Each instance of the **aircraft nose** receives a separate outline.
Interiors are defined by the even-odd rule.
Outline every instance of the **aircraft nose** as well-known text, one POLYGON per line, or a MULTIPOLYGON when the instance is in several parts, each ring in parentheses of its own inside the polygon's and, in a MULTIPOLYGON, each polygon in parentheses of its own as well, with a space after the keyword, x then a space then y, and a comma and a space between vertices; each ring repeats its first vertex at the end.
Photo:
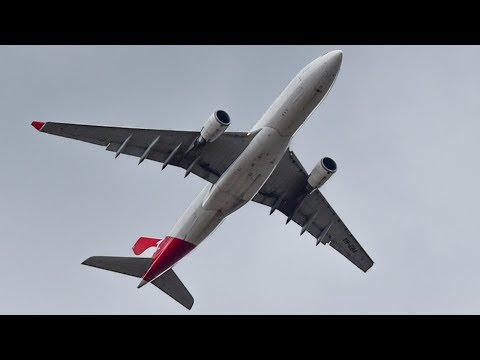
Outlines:
POLYGON ((343 52, 340 50, 336 50, 328 53, 324 56, 326 61, 328 64, 329 68, 330 68, 336 73, 339 71, 342 63, 343 57, 343 52))

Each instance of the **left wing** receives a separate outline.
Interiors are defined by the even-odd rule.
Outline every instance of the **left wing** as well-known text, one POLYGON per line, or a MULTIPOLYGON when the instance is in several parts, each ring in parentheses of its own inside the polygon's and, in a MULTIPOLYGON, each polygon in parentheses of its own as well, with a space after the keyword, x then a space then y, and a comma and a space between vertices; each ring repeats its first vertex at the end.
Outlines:
POLYGON ((213 184, 237 158, 248 145, 255 135, 241 132, 226 132, 213 142, 209 143, 198 149, 185 153, 194 140, 198 138, 200 132, 186 131, 144 129, 85 125, 49 122, 45 123, 35 122, 31 124, 38 130, 42 132, 86 142, 102 146, 118 155, 123 154, 139 157, 141 162, 146 159, 160 162, 166 165, 178 166, 186 170, 186 176, 191 172, 213 184))
POLYGON ((365 272, 374 264, 372 260, 360 245, 318 189, 309 194, 304 191, 309 176, 293 152, 287 151, 277 167, 265 184, 252 200, 272 208, 271 213, 277 209, 288 217, 287 224, 291 219, 302 227, 301 235, 307 231, 317 239, 317 243, 329 244, 359 268, 365 272))

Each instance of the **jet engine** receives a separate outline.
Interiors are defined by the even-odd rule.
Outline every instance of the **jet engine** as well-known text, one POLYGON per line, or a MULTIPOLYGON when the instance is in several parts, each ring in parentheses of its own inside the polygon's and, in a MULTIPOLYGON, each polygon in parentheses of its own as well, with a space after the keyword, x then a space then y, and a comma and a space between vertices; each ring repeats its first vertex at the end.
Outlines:
POLYGON ((198 140, 200 144, 212 142, 214 141, 224 133, 230 124, 230 117, 225 111, 221 110, 217 110, 210 116, 205 124, 201 130, 199 139, 198 140))
POLYGON ((319 161, 313 169, 311 173, 308 178, 308 183, 312 188, 312 190, 320 188, 337 170, 337 166, 334 160, 328 157, 325 157, 319 161))

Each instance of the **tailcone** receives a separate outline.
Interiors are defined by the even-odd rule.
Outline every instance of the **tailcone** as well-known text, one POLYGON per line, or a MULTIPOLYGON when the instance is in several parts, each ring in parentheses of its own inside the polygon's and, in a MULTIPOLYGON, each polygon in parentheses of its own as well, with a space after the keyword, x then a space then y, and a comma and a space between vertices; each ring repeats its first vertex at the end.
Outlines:
POLYGON ((144 279, 142 279, 138 286, 137 287, 137 288, 141 288, 142 287, 148 283, 149 282, 144 279))

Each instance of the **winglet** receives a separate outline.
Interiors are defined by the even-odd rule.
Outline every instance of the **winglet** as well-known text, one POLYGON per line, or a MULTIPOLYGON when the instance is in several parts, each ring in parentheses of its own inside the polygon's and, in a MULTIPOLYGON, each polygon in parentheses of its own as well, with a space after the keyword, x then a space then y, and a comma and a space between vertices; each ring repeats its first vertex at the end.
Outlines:
POLYGON ((45 122, 33 121, 31 124, 33 127, 39 131, 41 131, 43 127, 44 127, 46 123, 45 122))

